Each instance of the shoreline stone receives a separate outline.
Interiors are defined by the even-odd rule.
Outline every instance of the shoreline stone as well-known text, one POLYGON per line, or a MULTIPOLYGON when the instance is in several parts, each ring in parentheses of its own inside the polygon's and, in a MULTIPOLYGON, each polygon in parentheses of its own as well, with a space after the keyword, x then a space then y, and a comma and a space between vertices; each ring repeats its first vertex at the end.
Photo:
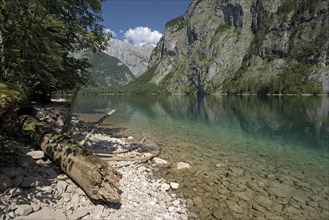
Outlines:
MULTIPOLYGON (((93 204, 82 190, 72 182, 72 180, 55 167, 50 160, 45 158, 43 152, 32 150, 32 146, 21 146, 12 140, 6 140, 10 147, 0 142, 1 152, 11 152, 14 147, 18 153, 14 155, 18 159, 12 160, 11 156, 0 157, 1 164, 9 164, 6 168, 0 168, 0 178, 7 181, 0 181, 3 185, 3 193, 0 194, 1 201, 0 205, 4 204, 0 211, 0 216, 5 216, 6 219, 111 219, 187 219, 190 214, 185 206, 186 202, 182 198, 177 198, 176 194, 170 194, 172 190, 178 188, 178 183, 171 183, 167 182, 163 179, 154 179, 152 167, 146 164, 140 165, 133 161, 108 162, 116 169, 124 175, 120 182, 120 187, 122 199, 121 204, 101 205, 93 204), (3 173, 10 173, 9 177, 3 173)), ((108 146, 108 150, 124 150, 134 145, 124 142, 125 138, 114 138, 100 131, 92 135, 89 142, 90 146, 108 146)), ((52 126, 56 129, 56 121, 58 121, 54 115, 61 116, 57 109, 45 108, 38 112, 38 118, 53 121, 52 126)), ((80 128, 77 134, 85 133, 84 129, 89 129, 86 124, 78 119, 74 119, 73 125, 80 128)), ((135 154, 134 150, 124 154, 130 156, 135 154)), ((169 164, 168 161, 158 158, 161 163, 169 164)), ((135 139, 129 138, 127 139, 132 141, 135 139)))
POLYGON ((42 159, 45 155, 43 151, 37 150, 35 151, 31 151, 26 154, 27 155, 31 156, 34 160, 42 159))
POLYGON ((7 176, 4 174, 0 174, 0 192, 3 192, 4 191, 12 185, 11 179, 7 176))
POLYGON ((26 216, 31 213, 33 212, 33 208, 29 205, 18 205, 16 211, 15 209, 15 214, 19 216, 26 216))
POLYGON ((171 182, 170 185, 171 188, 175 190, 179 188, 179 184, 174 182, 171 182))
POLYGON ((158 157, 155 157, 151 160, 156 164, 168 164, 168 161, 165 160, 158 157))

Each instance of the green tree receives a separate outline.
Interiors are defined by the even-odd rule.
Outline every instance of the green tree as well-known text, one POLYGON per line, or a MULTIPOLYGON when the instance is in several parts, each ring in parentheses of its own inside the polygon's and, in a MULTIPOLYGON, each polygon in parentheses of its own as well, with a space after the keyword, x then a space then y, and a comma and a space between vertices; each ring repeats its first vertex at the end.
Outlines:
POLYGON ((24 89, 31 98, 41 99, 45 101, 50 99, 51 92, 58 90, 63 90, 72 89, 76 86, 81 86, 86 85, 89 79, 89 73, 86 69, 90 66, 86 59, 72 57, 74 52, 85 49, 92 49, 93 51, 104 49, 109 36, 104 33, 103 27, 100 23, 102 19, 101 0, 0 0, 0 79, 6 82, 17 83, 24 89))

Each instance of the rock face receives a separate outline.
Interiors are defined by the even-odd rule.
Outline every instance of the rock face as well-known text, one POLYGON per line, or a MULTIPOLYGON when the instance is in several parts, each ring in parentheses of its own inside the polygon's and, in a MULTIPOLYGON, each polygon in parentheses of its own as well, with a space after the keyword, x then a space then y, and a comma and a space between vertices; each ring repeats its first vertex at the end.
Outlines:
POLYGON ((174 93, 262 93, 324 93, 329 92, 329 35, 329 11, 328 1, 324 0, 305 1, 275 0, 271 1, 261 0, 193 0, 184 16, 173 19, 167 23, 164 36, 157 45, 151 56, 147 76, 143 75, 144 81, 138 83, 151 84, 158 87, 151 87, 174 93))
POLYGON ((127 66, 134 76, 138 77, 139 76, 143 74, 147 69, 148 64, 150 57, 151 54, 154 48, 155 47, 151 45, 135 46, 126 42, 119 40, 115 39, 111 39, 109 42, 109 46, 104 52, 109 55, 117 58, 122 61, 121 62, 127 66))

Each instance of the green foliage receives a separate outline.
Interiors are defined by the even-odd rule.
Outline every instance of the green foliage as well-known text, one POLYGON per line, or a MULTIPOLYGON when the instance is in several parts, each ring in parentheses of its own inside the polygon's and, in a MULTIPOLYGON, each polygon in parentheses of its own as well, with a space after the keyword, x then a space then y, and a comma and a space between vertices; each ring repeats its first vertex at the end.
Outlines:
POLYGON ((166 23, 165 27, 167 28, 171 27, 175 27, 176 28, 175 31, 179 31, 184 28, 185 22, 184 17, 182 16, 178 16, 180 17, 177 17, 173 19, 166 23))
POLYGON ((291 12, 296 12, 297 14, 301 14, 307 12, 312 13, 315 11, 316 7, 316 5, 326 0, 295 0, 293 1, 289 0, 285 0, 280 6, 278 9, 278 11, 279 15, 283 15, 288 14, 291 12))
POLYGON ((315 67, 311 65, 296 65, 294 66, 288 67, 276 76, 270 76, 266 77, 266 72, 257 75, 250 76, 243 71, 238 71, 238 75, 237 75, 231 79, 228 79, 224 82, 223 91, 230 94, 245 94, 243 93, 252 94, 319 94, 323 93, 323 89, 321 84, 310 78, 311 73, 313 72, 315 67))
POLYGON ((161 88, 155 84, 150 82, 154 74, 155 69, 156 71, 157 65, 155 65, 147 70, 144 74, 140 76, 135 80, 130 83, 126 86, 119 92, 121 92, 129 94, 134 94, 138 95, 143 94, 158 94, 163 93, 163 92, 162 88, 161 88))
POLYGON ((96 85, 100 85, 98 86, 105 89, 114 89, 119 88, 125 85, 130 81, 136 78, 131 72, 127 66, 122 63, 118 58, 111 56, 103 52, 94 53, 91 51, 87 51, 82 55, 88 59, 88 61, 93 67, 89 68, 92 77, 95 81, 96 85))
MULTIPOLYGON (((308 39, 307 38, 308 42, 304 44, 295 44, 295 46, 292 42, 290 48, 292 48, 290 52, 292 58, 304 63, 310 63, 313 61, 308 58, 312 56, 316 57, 320 55, 318 51, 323 51, 323 48, 326 44, 328 40, 329 34, 329 24, 328 24, 324 26, 323 26, 321 30, 314 32, 312 38, 308 39)), ((293 34, 296 38, 303 35, 303 32, 297 28, 296 29, 293 34)), ((318 59, 314 59, 315 61, 318 59)))
POLYGON ((315 94, 322 93, 323 91, 321 85, 315 81, 310 79, 310 75, 313 71, 314 67, 311 65, 296 65, 298 66, 289 67, 284 70, 279 76, 277 80, 279 81, 273 83, 272 88, 275 83, 277 84, 276 88, 273 88, 273 92, 277 93, 290 94, 304 94, 308 93, 311 94, 315 94))
POLYGON ((12 102, 19 102, 25 99, 26 98, 24 93, 22 89, 16 85, 12 84, 4 83, 0 82, 0 110, 5 108, 12 102))
POLYGON ((89 48, 95 51, 104 48, 107 37, 103 32, 103 26, 99 24, 102 21, 100 0, 84 0, 80 1, 70 0, 38 0, 22 1, 0 0, 0 35, 2 40, 0 42, 0 81, 13 82, 20 84, 27 92, 31 98, 45 99, 49 99, 51 92, 59 90, 72 89, 76 86, 86 85, 89 79, 89 73, 87 69, 89 65, 86 59, 76 59, 70 55, 75 51, 89 48))
POLYGON ((216 35, 227 31, 231 29, 233 27, 225 23, 223 23, 219 25, 215 31, 215 34, 213 35, 216 35))
POLYGON ((278 9, 278 14, 282 16, 282 17, 285 22, 289 22, 289 15, 292 14, 291 21, 295 22, 299 20, 303 14, 308 13, 313 14, 315 11, 317 4, 326 0, 285 0, 280 6, 278 9))

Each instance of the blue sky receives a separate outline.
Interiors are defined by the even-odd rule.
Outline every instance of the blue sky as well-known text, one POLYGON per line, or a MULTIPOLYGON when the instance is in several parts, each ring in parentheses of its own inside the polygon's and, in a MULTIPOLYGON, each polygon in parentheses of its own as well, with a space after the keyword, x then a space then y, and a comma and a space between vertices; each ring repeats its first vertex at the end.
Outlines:
POLYGON ((108 0, 102 3, 103 8, 104 26, 114 32, 115 37, 122 40, 126 40, 134 44, 154 43, 164 32, 165 23, 176 17, 184 14, 192 0, 108 0))

